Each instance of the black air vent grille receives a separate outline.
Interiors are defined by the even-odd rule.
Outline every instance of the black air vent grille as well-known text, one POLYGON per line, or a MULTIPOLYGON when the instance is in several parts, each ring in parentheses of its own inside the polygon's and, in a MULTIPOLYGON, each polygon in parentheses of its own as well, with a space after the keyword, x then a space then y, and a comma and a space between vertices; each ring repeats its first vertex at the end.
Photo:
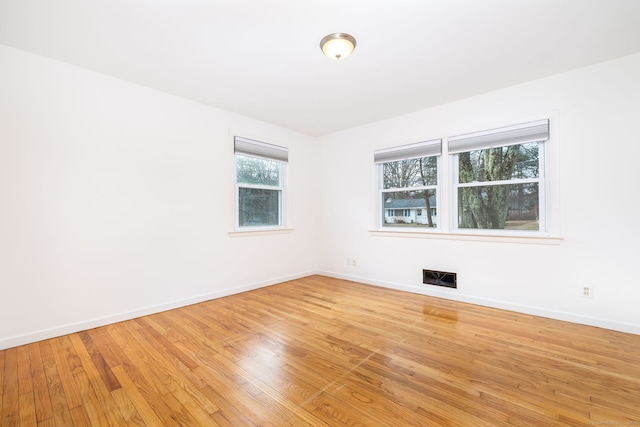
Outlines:
POLYGON ((457 275, 456 273, 431 270, 423 269, 423 283, 433 285, 446 287, 453 288, 457 288, 457 275))

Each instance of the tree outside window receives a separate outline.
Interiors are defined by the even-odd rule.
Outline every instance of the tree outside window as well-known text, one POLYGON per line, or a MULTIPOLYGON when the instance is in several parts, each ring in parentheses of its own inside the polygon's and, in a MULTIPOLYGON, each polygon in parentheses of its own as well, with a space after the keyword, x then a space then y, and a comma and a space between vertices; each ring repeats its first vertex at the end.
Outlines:
POLYGON ((234 146, 236 165, 236 185, 237 227, 241 228, 252 227, 260 228, 267 227, 280 227, 284 225, 283 205, 285 186, 285 172, 288 159, 288 149, 256 141, 235 137, 234 146))
POLYGON ((378 169, 378 187, 381 210, 381 227, 412 227, 435 228, 439 225, 435 215, 436 209, 439 183, 438 170, 439 160, 442 150, 442 139, 421 142, 374 151, 374 159, 378 169))
POLYGON ((472 230, 493 230, 546 231, 544 147, 549 137, 549 120, 538 121, 448 138, 448 151, 451 156, 454 173, 453 185, 455 206, 454 213, 457 217, 454 223, 457 229, 472 230))
POLYGON ((529 143, 458 153, 458 227, 468 229, 539 230, 539 158, 540 148, 538 142, 529 143))
POLYGON ((382 201, 384 211, 393 211, 393 215, 385 215, 385 226, 405 226, 410 225, 414 226, 433 227, 437 225, 436 219, 432 212, 436 205, 437 167, 437 156, 412 159, 382 163, 383 182, 382 201))

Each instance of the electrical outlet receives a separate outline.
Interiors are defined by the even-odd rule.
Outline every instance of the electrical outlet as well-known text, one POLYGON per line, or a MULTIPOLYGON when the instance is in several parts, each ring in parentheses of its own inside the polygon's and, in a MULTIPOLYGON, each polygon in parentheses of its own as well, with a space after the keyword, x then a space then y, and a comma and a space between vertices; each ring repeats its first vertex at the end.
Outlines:
POLYGON ((346 258, 347 262, 346 260, 348 266, 350 266, 352 262, 352 258, 348 257, 346 258))
POLYGON ((351 261, 351 265, 355 267, 358 265, 357 258, 352 258, 351 261))
POLYGON ((582 296, 586 298, 591 298, 593 295, 593 287, 589 286, 583 286, 582 289, 582 296))

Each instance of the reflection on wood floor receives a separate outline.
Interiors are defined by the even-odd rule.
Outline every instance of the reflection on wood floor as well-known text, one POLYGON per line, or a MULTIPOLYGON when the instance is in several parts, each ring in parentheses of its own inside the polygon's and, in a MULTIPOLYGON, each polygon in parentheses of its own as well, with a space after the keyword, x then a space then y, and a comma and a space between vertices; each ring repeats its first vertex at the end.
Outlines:
POLYGON ((495 426, 508 424, 538 426, 561 425, 640 425, 640 336, 611 331, 375 287, 321 276, 313 276, 179 309, 14 348, 0 351, 0 426, 32 426, 171 425, 194 426, 495 426))

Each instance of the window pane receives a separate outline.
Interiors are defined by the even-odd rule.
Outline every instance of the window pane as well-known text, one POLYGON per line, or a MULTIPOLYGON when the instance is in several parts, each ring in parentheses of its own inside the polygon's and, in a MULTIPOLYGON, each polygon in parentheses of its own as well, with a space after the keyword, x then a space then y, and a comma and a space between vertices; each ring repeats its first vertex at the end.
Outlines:
POLYGON ((437 157, 425 157, 416 159, 404 160, 389 162, 383 164, 383 189, 416 187, 420 186, 437 185, 437 157))
POLYGON ((280 190, 273 190, 246 188, 239 188, 239 226, 269 226, 280 225, 280 190))
POLYGON ((383 224, 386 226, 409 227, 437 227, 437 219, 436 190, 421 190, 419 191, 387 192, 382 194, 383 214, 383 224))
POLYGON ((507 146, 467 152, 459 154, 459 183, 481 182, 518 179, 535 178, 539 177, 539 142, 507 146))
POLYGON ((494 229, 517 230, 539 230, 538 183, 464 187, 458 189, 458 227, 469 229, 494 229))
POLYGON ((245 156, 236 154, 236 163, 237 183, 262 185, 279 186, 280 182, 280 163, 277 161, 245 156))

